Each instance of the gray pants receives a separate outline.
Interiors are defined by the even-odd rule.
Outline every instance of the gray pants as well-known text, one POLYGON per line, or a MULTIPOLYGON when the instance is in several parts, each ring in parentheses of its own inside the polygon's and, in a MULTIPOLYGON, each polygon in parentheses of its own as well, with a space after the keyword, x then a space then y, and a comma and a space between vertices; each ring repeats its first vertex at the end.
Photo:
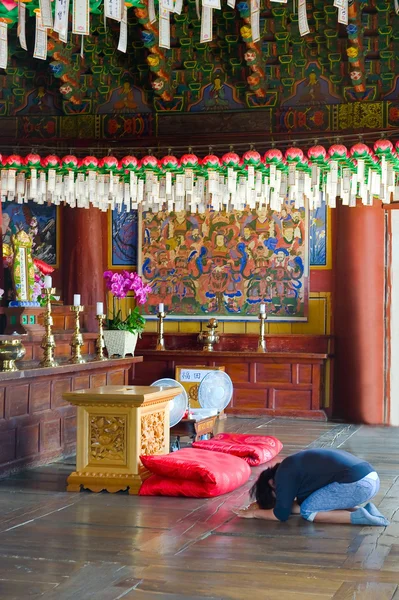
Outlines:
POLYGON ((313 521, 317 513, 336 510, 341 510, 353 508, 368 501, 377 494, 380 486, 380 481, 377 473, 372 472, 359 481, 351 483, 332 483, 312 493, 300 506, 300 513, 302 517, 309 521, 313 521))

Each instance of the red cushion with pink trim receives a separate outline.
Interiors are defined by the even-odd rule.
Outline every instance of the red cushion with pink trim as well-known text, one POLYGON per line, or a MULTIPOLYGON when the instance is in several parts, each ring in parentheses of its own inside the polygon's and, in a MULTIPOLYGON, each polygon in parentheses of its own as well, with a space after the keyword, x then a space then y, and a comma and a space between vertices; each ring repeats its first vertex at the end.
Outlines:
POLYGON ((230 433, 221 433, 209 440, 204 440, 193 443, 193 447, 198 449, 207 450, 229 454, 240 457, 246 461, 251 466, 256 466, 268 462, 281 452, 283 445, 278 439, 272 436, 251 435, 230 433))
POLYGON ((248 464, 239 457, 216 452, 212 453, 192 448, 186 448, 170 454, 158 456, 142 456, 141 460, 143 464, 153 475, 144 481, 138 495, 184 496, 201 498, 218 496, 232 491, 247 482, 251 473, 248 464))

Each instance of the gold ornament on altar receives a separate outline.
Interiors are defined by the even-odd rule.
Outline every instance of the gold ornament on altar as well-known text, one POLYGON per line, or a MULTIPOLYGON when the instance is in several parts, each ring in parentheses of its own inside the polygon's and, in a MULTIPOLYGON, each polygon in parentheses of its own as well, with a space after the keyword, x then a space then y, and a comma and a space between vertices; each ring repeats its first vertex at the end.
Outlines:
POLYGON ((203 351, 208 351, 210 352, 214 350, 213 346, 219 342, 219 336, 216 331, 218 327, 218 322, 216 318, 211 318, 207 325, 208 332, 201 332, 198 336, 198 341, 204 344, 203 351))
POLYGON ((95 315, 99 325, 99 329, 98 336, 96 342, 96 355, 94 360, 99 361, 103 361, 108 359, 104 355, 104 331, 103 327, 106 316, 102 314, 95 315))
MULTIPOLYGON (((22 230, 12 236, 11 240, 13 249, 12 252, 13 256, 12 269, 13 280, 15 292, 15 300, 18 302, 32 302, 33 287, 35 282, 34 275, 34 264, 32 256, 32 238, 24 231, 22 230)), ((6 251, 9 255, 11 252, 9 248, 6 251)))
POLYGON ((44 357, 39 364, 42 367, 54 367, 58 366, 58 362, 54 359, 55 348, 56 346, 54 336, 52 332, 53 320, 51 312, 51 297, 56 292, 55 288, 45 288, 44 291, 46 295, 46 309, 44 315, 44 319, 45 333, 41 343, 41 347, 44 351, 44 357))
POLYGON ((80 331, 80 317, 79 319, 80 312, 83 312, 84 308, 83 306, 71 306, 70 309, 74 314, 75 319, 74 330, 70 345, 72 350, 72 356, 68 363, 77 364, 83 364, 87 362, 82 356, 81 352, 81 348, 84 344, 82 335, 80 331))

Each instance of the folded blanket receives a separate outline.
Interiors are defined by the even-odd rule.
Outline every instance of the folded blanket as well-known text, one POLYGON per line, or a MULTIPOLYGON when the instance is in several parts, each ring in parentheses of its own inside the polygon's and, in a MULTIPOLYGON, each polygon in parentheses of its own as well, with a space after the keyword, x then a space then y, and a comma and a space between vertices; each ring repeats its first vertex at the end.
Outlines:
POLYGON ((242 458, 251 466, 256 466, 268 462, 281 452, 283 445, 278 439, 272 436, 253 435, 229 433, 221 433, 209 440, 203 440, 192 443, 194 448, 230 454, 242 458))

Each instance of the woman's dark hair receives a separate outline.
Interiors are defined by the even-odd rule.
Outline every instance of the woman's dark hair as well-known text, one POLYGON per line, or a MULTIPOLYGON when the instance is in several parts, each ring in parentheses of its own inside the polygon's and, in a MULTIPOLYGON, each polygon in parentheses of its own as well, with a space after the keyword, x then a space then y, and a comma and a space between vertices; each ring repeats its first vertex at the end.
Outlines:
POLYGON ((270 509, 274 508, 276 501, 274 490, 269 483, 269 480, 274 480, 278 468, 280 463, 277 464, 263 471, 250 491, 251 498, 256 500, 257 503, 261 509, 270 509))

